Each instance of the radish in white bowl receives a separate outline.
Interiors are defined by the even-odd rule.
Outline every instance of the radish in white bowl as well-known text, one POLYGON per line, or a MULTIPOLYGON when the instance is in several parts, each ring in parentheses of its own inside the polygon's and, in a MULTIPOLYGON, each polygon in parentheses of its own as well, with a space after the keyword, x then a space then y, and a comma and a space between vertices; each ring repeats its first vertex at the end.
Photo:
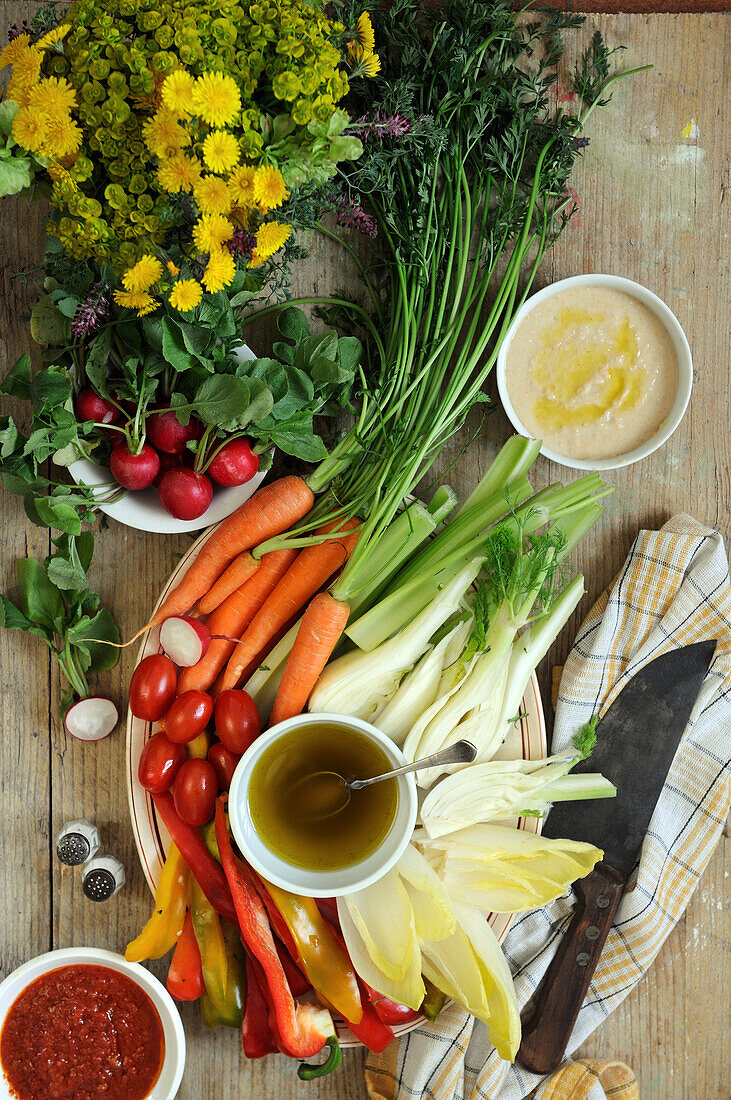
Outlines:
POLYGON ((70 706, 66 712, 64 722, 67 731, 76 738, 83 741, 96 741, 104 738, 113 731, 118 723, 119 717, 117 707, 110 699, 100 696, 93 696, 78 700, 70 706))
POLYGON ((211 636, 207 626, 201 621, 189 616, 174 616, 165 620, 160 629, 160 643, 165 653, 178 667, 189 667, 197 664, 207 650, 211 636))

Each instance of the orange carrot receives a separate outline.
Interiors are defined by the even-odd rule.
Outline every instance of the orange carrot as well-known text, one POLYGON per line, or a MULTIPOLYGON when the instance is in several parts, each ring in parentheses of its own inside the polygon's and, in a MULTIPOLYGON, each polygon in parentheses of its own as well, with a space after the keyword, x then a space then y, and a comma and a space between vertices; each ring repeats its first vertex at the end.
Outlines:
MULTIPOLYGON (((235 638, 241 635, 296 558, 298 552, 292 548, 263 554, 257 569, 248 581, 216 608, 207 621, 207 626, 212 635, 220 634, 235 638)), ((236 645, 235 641, 212 637, 206 652, 196 665, 181 670, 178 679, 178 694, 193 689, 207 691, 223 668, 236 645)))
POLYGON ((207 592, 233 559, 244 550, 249 550, 269 538, 286 530, 306 514, 314 503, 314 494, 300 477, 290 475, 262 487, 238 509, 222 522, 205 545, 179 584, 168 596, 146 627, 158 625, 169 617, 185 613, 207 592))
MULTIPOLYGON (((267 643, 310 599, 346 561, 355 545, 358 536, 358 532, 343 536, 339 535, 321 543, 304 548, 279 582, 270 597, 253 618, 231 656, 221 681, 222 690, 236 687, 245 669, 256 659, 267 643)), ((354 519, 342 524, 329 524, 317 533, 326 533, 335 527, 350 532, 360 527, 360 521, 354 519)))
POLYGON ((334 599, 329 593, 320 593, 313 598, 304 614, 291 651, 286 663, 269 721, 272 726, 289 718, 302 713, 319 677, 331 655, 347 624, 350 612, 349 604, 334 599))
POLYGON ((198 608, 202 614, 210 614, 229 596, 242 586, 249 579, 259 566, 259 562, 255 559, 249 551, 244 551, 235 558, 207 593, 199 599, 198 608))

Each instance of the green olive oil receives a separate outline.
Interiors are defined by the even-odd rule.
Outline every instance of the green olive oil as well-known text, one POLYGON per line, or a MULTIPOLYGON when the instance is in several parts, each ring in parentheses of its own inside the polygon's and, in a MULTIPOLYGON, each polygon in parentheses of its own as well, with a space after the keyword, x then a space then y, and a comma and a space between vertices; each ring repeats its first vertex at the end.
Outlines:
POLYGON ((334 803, 335 812, 324 811, 321 784, 311 778, 322 772, 334 772, 345 779, 370 778, 394 767, 382 748, 364 735, 345 726, 313 721, 313 725, 292 729, 265 750, 253 769, 249 789, 249 809, 254 827, 269 849, 289 864, 315 871, 333 871, 351 866, 370 856, 385 839, 394 821, 398 805, 398 780, 392 779, 351 793, 346 805, 339 800, 334 803))

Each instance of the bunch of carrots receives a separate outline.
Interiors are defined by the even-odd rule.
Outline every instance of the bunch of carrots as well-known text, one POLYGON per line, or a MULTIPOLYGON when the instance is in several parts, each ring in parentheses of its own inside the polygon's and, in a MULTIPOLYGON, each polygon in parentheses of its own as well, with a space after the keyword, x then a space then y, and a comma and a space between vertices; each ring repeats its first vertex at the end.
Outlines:
POLYGON ((360 524, 357 518, 324 525, 317 533, 320 540, 299 550, 291 547, 257 555, 257 547, 302 519, 312 507, 315 497, 303 479, 289 475, 261 488, 215 530, 176 588, 167 596, 143 631, 162 624, 166 619, 191 612, 197 617, 207 616, 206 625, 212 640, 198 663, 181 671, 177 693, 193 690, 207 691, 213 696, 242 684, 305 608, 277 693, 270 720, 272 724, 302 712, 318 678, 346 627, 351 608, 323 590, 347 561, 357 542, 360 524))

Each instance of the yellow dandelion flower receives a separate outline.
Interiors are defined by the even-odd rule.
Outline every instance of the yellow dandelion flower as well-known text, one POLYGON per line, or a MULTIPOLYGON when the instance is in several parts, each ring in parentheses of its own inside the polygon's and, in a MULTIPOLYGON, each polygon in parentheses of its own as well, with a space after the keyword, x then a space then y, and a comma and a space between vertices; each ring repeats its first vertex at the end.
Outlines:
POLYGON ((19 56, 29 47, 30 40, 28 34, 21 34, 7 44, 0 53, 0 69, 14 63, 19 56))
POLYGON ((36 44, 38 49, 45 50, 63 39, 68 34, 71 29, 71 24, 61 24, 46 33, 36 44))
POLYGON ((29 95, 29 104, 32 108, 49 113, 69 112, 73 108, 77 106, 75 91, 65 78, 48 77, 40 82, 37 86, 32 89, 29 95))
POLYGON ((24 50, 16 59, 13 65, 13 72, 7 88, 6 98, 13 100, 21 105, 27 105, 28 99, 33 86, 39 82, 42 55, 32 47, 24 50))
POLYGON ((228 181, 230 192, 234 202, 243 206, 250 206, 254 204, 254 184, 256 169, 252 166, 246 165, 238 168, 231 174, 228 181))
POLYGON ((162 150, 182 148, 189 143, 190 139, 188 134, 179 124, 177 116, 171 111, 163 107, 145 123, 142 129, 142 137, 149 150, 155 155, 162 155, 162 150))
POLYGON ((257 266, 264 262, 281 249, 291 235, 291 226, 275 221, 262 224, 256 234, 256 243, 249 266, 257 266))
POLYGON ((48 165, 46 170, 51 178, 55 181, 63 181, 72 186, 78 190, 78 186, 66 168, 58 163, 52 162, 48 165))
POLYGON ((374 77, 380 72, 381 66, 379 55, 366 49, 358 43, 349 46, 348 52, 351 60, 354 66, 350 73, 351 78, 361 76, 374 77))
POLYGON ((47 115, 47 132, 43 148, 44 154, 63 158, 77 151, 81 145, 82 137, 82 131, 76 122, 66 113, 55 113, 47 115))
POLYGON ((267 166, 257 168, 255 172, 253 189, 255 202, 269 209, 279 206, 289 195, 284 179, 279 169, 267 166))
POLYGON ((20 146, 32 152, 37 152, 43 144, 47 133, 47 121, 46 116, 32 109, 28 105, 20 108, 13 119, 12 128, 12 137, 20 146))
POLYGON ((123 307, 131 309, 137 309, 139 316, 143 316, 153 311, 159 304, 155 298, 150 294, 145 292, 136 292, 115 290, 113 296, 116 303, 123 307))
POLYGON ((202 280, 203 284, 210 293, 214 293, 233 282, 236 271, 236 267, 234 259, 230 252, 221 249, 210 253, 208 262, 202 280))
POLYGON ((375 36, 370 16, 366 11, 359 15, 356 25, 356 36, 358 44, 367 51, 373 52, 375 47, 375 36))
POLYGON ((176 282, 169 296, 169 301, 172 307, 182 312, 188 312, 197 306, 200 302, 203 294, 203 290, 199 282, 194 279, 183 279, 176 282))
POLYGON ((167 261, 165 266, 170 274, 175 277, 180 273, 180 268, 175 265, 172 260, 167 261))
POLYGON ((194 79, 192 75, 183 69, 177 69, 167 76, 162 86, 161 92, 162 102, 169 110, 185 117, 189 117, 194 85, 194 79))
POLYGON ((234 227, 229 220, 219 215, 204 215, 196 222, 192 232, 193 241, 199 251, 204 252, 212 252, 220 249, 222 245, 233 237, 234 227))
POLYGON ((157 170, 157 177, 162 189, 170 193, 177 193, 181 192, 190 193, 200 178, 201 172, 201 165, 197 159, 192 159, 179 151, 177 151, 162 161, 157 170))
POLYGON ((122 276, 122 284, 128 292, 143 292, 159 280, 163 272, 163 265, 157 258, 150 254, 145 254, 130 268, 125 271, 122 276))
POLYGON ((233 134, 224 130, 214 130, 207 135, 203 142, 202 149, 203 160, 210 170, 217 173, 226 173, 238 165, 241 151, 237 140, 233 134))
POLYGON ((193 111, 210 126, 224 126, 231 123, 241 108, 241 100, 238 87, 232 77, 218 72, 208 72, 198 77, 193 88, 192 103, 193 111))
POLYGON ((207 176, 202 178, 194 184, 193 193, 202 214, 217 214, 224 215, 228 214, 232 206, 232 198, 226 182, 222 179, 214 176, 207 176))

